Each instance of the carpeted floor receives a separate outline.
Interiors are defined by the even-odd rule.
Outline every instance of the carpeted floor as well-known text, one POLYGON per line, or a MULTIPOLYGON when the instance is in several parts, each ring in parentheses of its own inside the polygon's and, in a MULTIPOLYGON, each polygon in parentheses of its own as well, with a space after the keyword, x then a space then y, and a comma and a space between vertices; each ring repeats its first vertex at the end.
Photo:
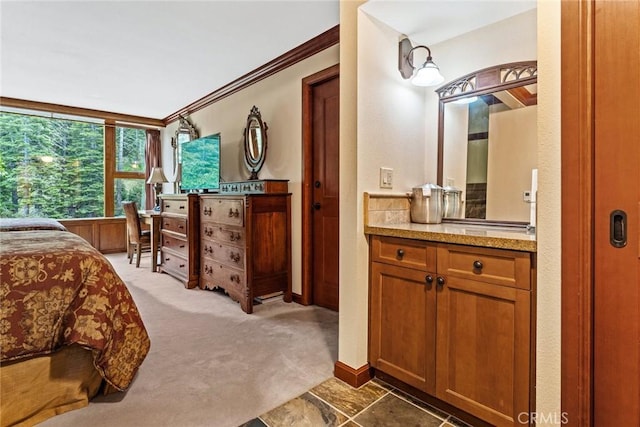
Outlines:
POLYGON ((125 253, 107 256, 129 288, 139 309, 151 338, 151 349, 130 389, 126 392, 94 399, 88 407, 57 416, 40 425, 47 426, 197 426, 236 427, 290 400, 331 377, 337 354, 338 314, 315 306, 306 307, 293 303, 288 304, 277 298, 254 307, 254 313, 248 316, 230 298, 219 292, 185 289, 183 285, 168 275, 150 272, 150 258, 143 256, 140 268, 128 264, 125 253))

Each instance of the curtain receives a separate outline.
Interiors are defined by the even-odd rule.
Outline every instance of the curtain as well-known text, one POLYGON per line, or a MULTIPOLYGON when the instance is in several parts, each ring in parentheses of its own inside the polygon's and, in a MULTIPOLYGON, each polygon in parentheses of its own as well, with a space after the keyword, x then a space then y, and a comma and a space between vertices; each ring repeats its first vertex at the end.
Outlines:
MULTIPOLYGON (((161 148, 160 131, 156 129, 147 129, 146 132, 145 161, 146 166, 145 171, 145 183, 149 178, 152 167, 159 167, 161 164, 161 148)), ((145 184, 146 201, 145 210, 153 209, 155 204, 153 186, 152 184, 145 184)))

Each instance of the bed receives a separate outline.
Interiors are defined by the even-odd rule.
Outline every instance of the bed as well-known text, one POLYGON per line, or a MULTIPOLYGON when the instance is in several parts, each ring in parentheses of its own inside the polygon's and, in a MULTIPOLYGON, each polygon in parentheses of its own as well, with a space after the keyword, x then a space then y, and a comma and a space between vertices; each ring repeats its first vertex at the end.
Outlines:
POLYGON ((26 221, 21 224, 17 221, 0 221, 0 425, 33 425, 57 414, 88 405, 88 401, 97 394, 126 390, 132 382, 139 367, 149 351, 150 340, 137 308, 127 288, 106 258, 82 238, 64 230, 63 226, 50 221, 26 221))

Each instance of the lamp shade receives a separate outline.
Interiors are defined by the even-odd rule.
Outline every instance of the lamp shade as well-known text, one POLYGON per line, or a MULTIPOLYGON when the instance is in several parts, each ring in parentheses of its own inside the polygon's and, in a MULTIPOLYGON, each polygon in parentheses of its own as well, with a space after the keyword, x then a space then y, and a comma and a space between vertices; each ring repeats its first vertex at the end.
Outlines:
POLYGON ((165 176, 161 167, 153 167, 151 171, 150 175, 147 181, 147 184, 153 184, 169 182, 165 176))
POLYGON ((414 85, 421 86, 433 86, 441 83, 444 81, 444 77, 440 73, 439 68, 429 58, 420 69, 418 69, 415 75, 411 80, 414 85))

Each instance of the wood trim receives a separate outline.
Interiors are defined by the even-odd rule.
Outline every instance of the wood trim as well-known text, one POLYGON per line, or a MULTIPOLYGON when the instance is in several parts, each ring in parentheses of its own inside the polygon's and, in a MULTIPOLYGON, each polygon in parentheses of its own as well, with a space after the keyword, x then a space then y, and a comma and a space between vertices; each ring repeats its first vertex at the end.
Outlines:
MULTIPOLYGON (((115 192, 114 185, 115 161, 115 128, 112 126, 105 126, 104 131, 104 190, 104 214, 106 217, 110 217, 114 215, 115 192)), ((107 124, 114 124, 110 121, 107 121, 107 124)))
POLYGON ((130 123, 141 125, 146 125, 156 127, 164 127, 165 125, 163 121, 159 119, 145 117, 132 115, 122 114, 90 109, 27 100, 5 97, 0 97, 0 105, 8 107, 49 112, 94 118, 102 119, 106 121, 109 120, 113 122, 130 123))
POLYGON ((332 46, 339 43, 339 24, 332 28, 265 64, 248 73, 166 117, 162 120, 165 126, 172 122, 179 119, 180 116, 187 116, 218 101, 250 86, 287 68, 332 46))
POLYGON ((594 86, 593 75, 594 3, 589 0, 564 0, 561 6, 561 69, 561 115, 562 127, 561 134, 562 234, 561 238, 562 252, 561 258, 562 272, 561 309, 562 313, 561 328, 562 341, 561 352, 561 409, 567 416, 569 426, 589 427, 593 425, 593 346, 594 238, 594 86))
POLYGON ((336 360, 334 367, 334 376, 339 379, 345 382, 354 388, 358 388, 362 385, 372 379, 371 369, 368 363, 357 369, 355 369, 344 363, 336 360))
POLYGON ((100 217, 98 218, 85 218, 63 219, 58 220, 68 231, 81 237, 88 241, 91 245, 103 253, 117 253, 126 251, 126 221, 124 217, 100 217))
POLYGON ((301 304, 308 305, 313 303, 312 275, 313 269, 312 230, 313 225, 310 207, 313 199, 313 190, 312 186, 313 176, 313 147, 312 104, 313 98, 312 94, 314 86, 339 76, 339 64, 332 66, 302 79, 302 200, 302 234, 301 238, 302 244, 301 256, 302 268, 302 281, 301 304))

